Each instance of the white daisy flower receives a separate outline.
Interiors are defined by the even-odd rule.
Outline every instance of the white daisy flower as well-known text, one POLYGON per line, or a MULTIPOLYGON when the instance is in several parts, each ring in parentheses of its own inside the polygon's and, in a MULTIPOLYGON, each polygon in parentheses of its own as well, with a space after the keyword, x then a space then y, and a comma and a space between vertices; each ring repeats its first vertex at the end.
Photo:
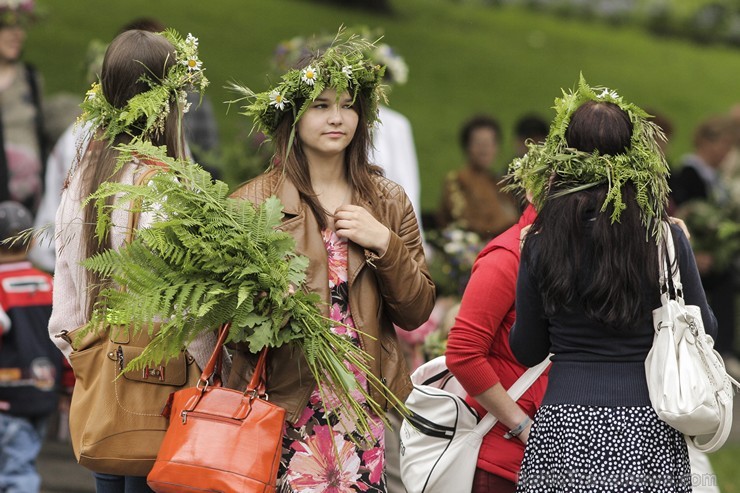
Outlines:
POLYGON ((198 45, 199 40, 190 33, 189 32, 185 40, 185 44, 191 45, 195 47, 199 46, 198 45))
POLYGON ((353 77, 352 76, 353 71, 351 66, 347 65, 344 65, 341 71, 349 78, 353 77))
POLYGON ((270 105, 273 106, 282 111, 289 102, 279 91, 273 90, 269 95, 270 101, 270 105))
POLYGON ((602 93, 598 95, 598 99, 603 99, 609 97, 613 99, 619 99, 619 96, 617 92, 612 90, 611 92, 609 89, 605 88, 602 93))
POLYGON ((195 56, 189 56, 187 59, 180 62, 188 68, 188 72, 197 71, 201 70, 202 62, 195 56))
POLYGON ((309 85, 312 86, 314 85, 316 80, 318 77, 318 70, 309 65, 302 70, 302 80, 309 85))

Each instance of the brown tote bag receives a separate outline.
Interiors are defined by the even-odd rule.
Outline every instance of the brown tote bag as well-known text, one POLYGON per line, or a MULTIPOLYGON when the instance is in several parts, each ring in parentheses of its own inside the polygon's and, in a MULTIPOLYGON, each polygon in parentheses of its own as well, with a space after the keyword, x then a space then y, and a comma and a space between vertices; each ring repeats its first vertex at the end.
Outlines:
POLYGON ((221 331, 219 340, 197 386, 175 392, 171 397, 164 414, 170 417, 170 424, 153 468, 147 478, 149 486, 157 493, 200 493, 207 491, 226 493, 274 493, 281 455, 285 413, 284 409, 268 401, 265 387, 267 347, 261 352, 251 380, 245 391, 223 388, 220 373, 222 346, 228 333, 228 324, 221 331), (213 384, 208 383, 213 376, 213 384))
MULTIPOLYGON (((141 370, 127 372, 119 376, 122 369, 134 358, 139 355, 151 340, 145 329, 136 335, 127 326, 108 326, 92 332, 80 339, 75 335, 81 328, 60 335, 74 347, 69 359, 76 378, 71 402, 69 424, 71 440, 75 456, 81 465, 96 472, 119 475, 146 476, 151 469, 167 427, 167 420, 160 414, 169 396, 174 391, 197 384, 199 372, 192 357, 184 351, 176 358, 159 365, 150 365, 141 370)), ((127 241, 131 241, 138 222, 138 213, 131 213, 127 241)), ((149 169, 136 182, 144 183, 157 169, 149 169)))

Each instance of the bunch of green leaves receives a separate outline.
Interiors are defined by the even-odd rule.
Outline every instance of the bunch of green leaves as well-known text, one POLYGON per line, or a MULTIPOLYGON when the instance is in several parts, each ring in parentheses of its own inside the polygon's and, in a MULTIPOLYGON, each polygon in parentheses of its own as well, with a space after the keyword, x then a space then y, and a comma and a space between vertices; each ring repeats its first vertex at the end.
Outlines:
POLYGON ((326 88, 335 89, 338 98, 347 90, 355 99, 359 97, 366 98, 369 118, 367 122, 370 126, 377 121, 378 105, 385 98, 384 87, 382 83, 385 67, 373 63, 368 54, 373 50, 374 44, 356 34, 348 34, 342 27, 329 47, 323 53, 315 52, 304 68, 293 68, 287 71, 276 85, 267 91, 256 93, 247 87, 232 83, 231 88, 241 97, 229 103, 249 102, 242 109, 242 114, 254 119, 254 128, 272 137, 283 115, 291 111, 296 123, 312 103, 326 88))
POLYGON ((622 212, 627 206, 622 199, 622 187, 629 182, 635 187, 637 204, 640 208, 642 221, 649 233, 657 239, 660 233, 660 220, 667 204, 669 168, 656 140, 665 138, 660 128, 648 119, 649 115, 636 105, 626 102, 615 91, 601 87, 589 87, 581 73, 577 90, 563 93, 563 97, 555 100, 556 115, 546 140, 541 144, 529 142, 527 155, 511 162, 506 180, 505 190, 519 193, 530 192, 536 208, 540 209, 546 200, 604 184, 608 185, 608 192, 601 209, 602 214, 611 208, 611 222, 618 222, 622 212), (596 151, 588 153, 568 147, 565 135, 574 112, 587 101, 613 103, 627 114, 632 125, 632 133, 630 147, 625 153, 617 155, 603 155, 596 151))
MULTIPOLYGON (((200 334, 231 322, 227 341, 245 343, 251 353, 259 353, 263 348, 294 344, 305 354, 308 366, 323 395, 336 394, 343 413, 354 418, 360 431, 370 432, 367 410, 350 395, 360 391, 374 415, 383 416, 383 409, 358 382, 346 362, 366 374, 370 385, 386 395, 393 395, 369 370, 370 356, 350 340, 329 330, 336 323, 321 314, 321 297, 304 289, 307 258, 296 254, 293 236, 278 229, 282 216, 282 204, 273 196, 257 207, 248 201, 230 198, 226 183, 212 180, 210 174, 194 163, 168 158, 165 149, 140 142, 119 147, 121 165, 134 161, 159 163, 162 170, 154 175, 148 184, 134 185, 106 182, 87 199, 95 202, 98 211, 97 236, 103 238, 111 228, 111 212, 114 208, 151 213, 155 220, 148 227, 138 229, 133 240, 117 250, 107 250, 84 261, 82 265, 115 283, 102 291, 87 329, 108 325, 129 325, 136 331, 147 330, 154 338, 139 357, 130 362, 126 371, 173 357, 200 334), (159 331, 154 333, 153 320, 161 321, 159 331), (112 206, 106 204, 111 196, 117 197, 112 206)), ((393 404, 402 408, 403 404, 396 400, 393 404)))
POLYGON ((683 204, 676 212, 677 216, 683 218, 691 234, 691 243, 694 251, 711 254, 712 258, 712 272, 723 272, 733 264, 740 255, 740 222, 738 222, 739 215, 736 207, 717 205, 714 201, 696 199, 683 204))

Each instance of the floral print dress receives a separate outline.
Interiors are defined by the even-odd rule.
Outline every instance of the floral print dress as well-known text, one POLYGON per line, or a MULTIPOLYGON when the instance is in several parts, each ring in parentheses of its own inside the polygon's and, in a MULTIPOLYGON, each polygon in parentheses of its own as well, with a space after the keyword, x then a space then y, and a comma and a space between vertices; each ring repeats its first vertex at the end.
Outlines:
MULTIPOLYGON (((283 448, 278 479, 278 493, 350 493, 357 492, 386 493, 385 474, 384 426, 379 418, 372 419, 372 437, 361 436, 354 427, 352 421, 337 413, 327 413, 317 387, 313 392, 303 413, 296 423, 286 423, 283 439, 283 448)), ((331 304, 330 318, 345 325, 332 328, 335 333, 348 337, 356 344, 361 344, 350 313, 347 272, 348 268, 348 244, 346 239, 339 238, 334 231, 328 229, 321 231, 328 255, 328 272, 331 304)), ((366 377, 346 363, 359 380, 367 389, 366 377)), ((363 398, 358 394, 355 399, 362 402, 363 398)))

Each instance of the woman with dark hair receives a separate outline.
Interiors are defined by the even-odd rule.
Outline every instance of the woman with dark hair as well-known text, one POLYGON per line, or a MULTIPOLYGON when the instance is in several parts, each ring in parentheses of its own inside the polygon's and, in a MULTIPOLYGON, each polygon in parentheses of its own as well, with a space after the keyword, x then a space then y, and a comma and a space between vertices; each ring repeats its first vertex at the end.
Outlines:
MULTIPOLYGON (((332 330, 349 338, 372 356, 369 370, 403 402, 411 388, 408 368, 398 346, 393 324, 410 331, 426 321, 434 305, 434 287, 426 266, 418 225, 412 205, 401 187, 383 177, 379 168, 368 163, 369 128, 377 119, 377 105, 381 95, 382 69, 364 57, 368 47, 350 40, 335 45, 284 75, 278 85, 263 94, 250 94, 254 102, 246 108, 246 114, 255 118, 258 127, 274 140, 276 149, 272 169, 238 189, 233 196, 258 204, 275 194, 285 207, 282 228, 296 238, 296 252, 309 258, 306 287, 324 300, 324 314, 336 322, 332 330)), ((267 371, 267 388, 271 401, 286 409, 286 423, 278 482, 279 493, 315 491, 329 484, 338 491, 385 492, 383 424, 379 416, 370 415, 370 436, 353 426, 352 416, 324 397, 331 397, 334 389, 319 389, 307 369, 304 356, 286 345, 271 351, 267 371)), ((244 389, 250 378, 256 357, 240 350, 235 354, 229 387, 244 389)), ((365 388, 373 400, 386 409, 388 396, 373 388, 365 388)), ((359 383, 367 387, 367 378, 350 366, 359 383)))
MULTIPOLYGON (((514 187, 530 190, 538 213, 523 246, 516 295, 516 322, 510 334, 510 347, 518 360, 529 367, 538 363, 549 353, 553 353, 548 386, 527 442, 517 492, 552 491, 677 492, 692 491, 687 446, 682 434, 659 419, 650 402, 644 365, 653 340, 652 310, 660 306, 657 252, 662 222, 668 219, 666 213, 668 168, 655 140, 662 134, 639 107, 627 103, 612 90, 589 87, 581 77, 579 87, 556 102, 557 115, 547 141, 542 145, 531 144, 527 156, 513 163, 509 177, 514 187)), ((708 335, 716 336, 716 322, 705 297, 689 242, 678 226, 671 226, 686 303, 700 306, 708 335)))
MULTIPOLYGON (((85 204, 85 199, 106 181, 134 184, 140 174, 157 163, 134 161, 120 166, 118 145, 138 141, 166 147, 168 155, 174 158, 183 158, 182 116, 184 109, 179 92, 195 85, 203 90, 208 81, 200 74, 201 66, 196 54, 197 39, 189 35, 184 41, 172 32, 160 34, 131 29, 117 36, 107 49, 99 83, 94 84, 83 104, 83 120, 90 123, 94 133, 77 166, 71 170, 66 182, 56 217, 56 258, 53 309, 48 328, 52 339, 68 358, 72 350, 69 338, 64 334, 84 325, 90 320, 98 294, 111 282, 90 271, 86 271, 79 262, 103 251, 120 248, 124 241, 129 223, 129 212, 122 208, 112 210, 110 233, 101 238, 95 231, 98 219, 94 200, 85 204)), ((97 493, 128 493, 149 492, 145 477, 118 476, 95 473, 97 493)), ((205 351, 189 349, 200 366, 208 358, 213 346, 203 342, 205 351)), ((146 227, 153 220, 152 213, 141 212, 138 228, 146 227)))

